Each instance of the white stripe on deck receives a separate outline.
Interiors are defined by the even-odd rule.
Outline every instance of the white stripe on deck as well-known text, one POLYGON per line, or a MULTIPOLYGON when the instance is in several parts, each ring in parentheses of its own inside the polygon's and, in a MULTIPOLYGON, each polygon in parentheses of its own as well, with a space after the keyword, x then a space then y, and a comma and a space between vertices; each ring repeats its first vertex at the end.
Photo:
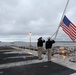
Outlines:
POLYGON ((2 72, 4 71, 0 71, 0 74, 4 73, 2 72))
POLYGON ((37 63, 42 62, 46 62, 44 60, 40 60, 36 59, 37 60, 32 60, 26 61, 16 62, 12 63, 2 64, 0 65, 0 69, 8 68, 13 67, 25 65, 37 63))
POLYGON ((72 75, 76 75, 76 73, 72 73, 74 74, 69 74, 72 75))

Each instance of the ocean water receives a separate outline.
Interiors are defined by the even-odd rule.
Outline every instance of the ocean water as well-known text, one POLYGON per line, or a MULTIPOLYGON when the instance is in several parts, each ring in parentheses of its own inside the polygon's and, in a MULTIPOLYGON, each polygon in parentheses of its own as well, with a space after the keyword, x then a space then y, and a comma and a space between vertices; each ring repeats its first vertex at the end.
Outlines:
POLYGON ((54 46, 76 46, 76 43, 55 43, 54 46))
MULTIPOLYGON (((18 42, 0 42, 0 46, 8 46, 12 45, 19 46, 25 46, 26 47, 30 45, 30 42, 24 42, 20 41, 18 42)), ((66 41, 57 41, 57 42, 52 45, 54 46, 76 46, 76 42, 66 41)), ((37 42, 31 42, 31 45, 35 47, 37 47, 37 42)), ((45 47, 45 44, 44 45, 45 47)))

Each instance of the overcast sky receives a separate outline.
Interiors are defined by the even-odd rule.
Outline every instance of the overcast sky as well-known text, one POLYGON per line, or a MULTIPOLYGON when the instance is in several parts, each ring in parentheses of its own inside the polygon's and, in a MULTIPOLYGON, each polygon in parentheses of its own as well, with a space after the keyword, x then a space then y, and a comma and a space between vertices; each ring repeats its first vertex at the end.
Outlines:
MULTIPOLYGON (((3 41, 29 41, 29 32, 32 32, 32 41, 37 41, 37 40, 41 35, 45 40, 49 37, 50 37, 54 34, 58 27, 64 10, 65 8, 65 6, 67 2, 67 0, 0 0, 0 40, 3 41)), ((68 0, 70 1, 69 3, 65 14, 71 21, 73 23, 76 25, 76 0, 68 0)), ((65 34, 61 28, 60 27, 58 34, 56 38, 56 40, 70 40, 70 38, 65 34)))

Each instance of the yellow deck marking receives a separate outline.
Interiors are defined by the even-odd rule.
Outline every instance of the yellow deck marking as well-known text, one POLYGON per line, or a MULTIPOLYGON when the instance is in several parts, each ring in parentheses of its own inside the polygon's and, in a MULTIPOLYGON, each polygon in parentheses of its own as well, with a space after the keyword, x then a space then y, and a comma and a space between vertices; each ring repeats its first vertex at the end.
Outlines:
POLYGON ((10 51, 17 51, 15 50, 0 50, 0 52, 4 52, 7 51, 5 52, 10 51))

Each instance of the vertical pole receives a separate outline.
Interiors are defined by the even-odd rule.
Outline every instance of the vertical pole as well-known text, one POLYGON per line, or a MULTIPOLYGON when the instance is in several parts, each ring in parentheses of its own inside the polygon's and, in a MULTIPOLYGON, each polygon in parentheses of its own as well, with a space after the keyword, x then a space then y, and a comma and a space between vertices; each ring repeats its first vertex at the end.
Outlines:
POLYGON ((64 17, 65 12, 67 8, 69 1, 70 0, 67 0, 67 2, 63 13, 61 19, 57 30, 56 33, 54 40, 55 40, 59 30, 60 26, 61 23, 64 17))
POLYGON ((33 33, 29 32, 30 40, 30 45, 29 46, 31 50, 31 34, 33 33))
POLYGON ((31 48, 31 34, 30 36, 30 50, 31 48))
POLYGON ((76 61, 76 47, 75 49, 75 63, 76 61))

